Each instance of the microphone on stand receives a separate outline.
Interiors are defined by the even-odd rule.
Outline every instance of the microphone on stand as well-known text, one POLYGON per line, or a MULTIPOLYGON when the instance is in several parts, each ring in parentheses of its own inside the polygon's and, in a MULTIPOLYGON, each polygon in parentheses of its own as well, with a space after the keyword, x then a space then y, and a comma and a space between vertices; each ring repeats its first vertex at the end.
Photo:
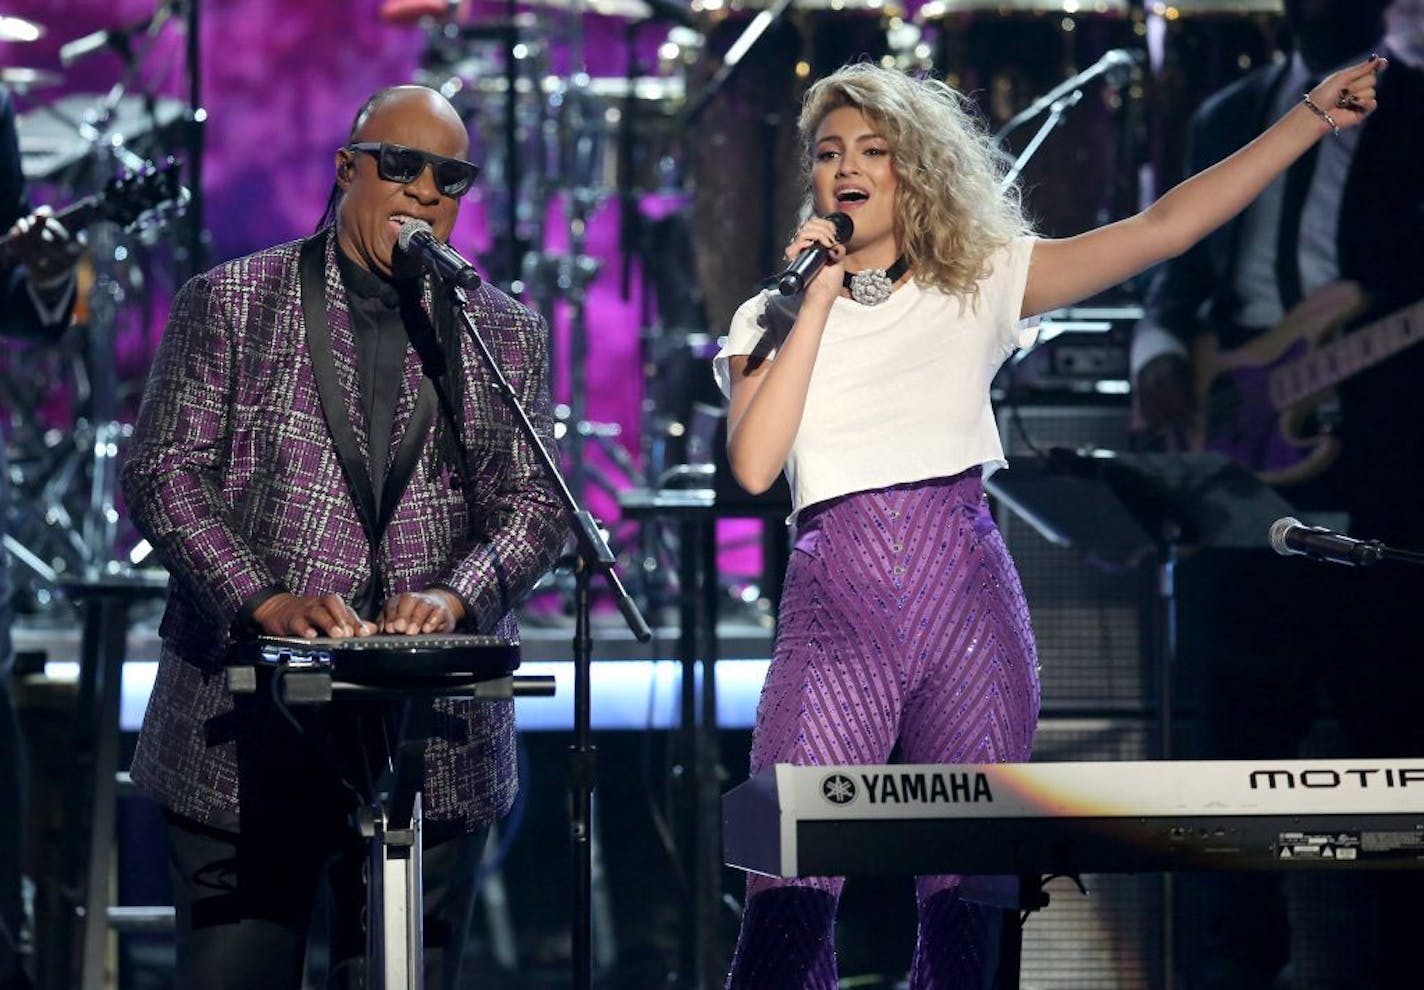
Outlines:
POLYGON ((62 67, 67 68, 81 60, 106 49, 111 49, 126 63, 132 62, 134 57, 132 38, 142 33, 155 35, 182 4, 177 0, 160 0, 151 16, 128 26, 97 30, 65 43, 59 49, 59 56, 62 67))
POLYGON ((112 49, 126 62, 131 59, 132 53, 129 41, 129 32, 121 29, 102 29, 80 37, 64 44, 60 47, 59 54, 61 65, 66 68, 91 55, 106 49, 112 49))
POLYGON ((1133 71, 1145 61, 1145 55, 1142 51, 1129 49, 1112 49, 1103 54, 1093 65, 1057 85, 1014 116, 1000 128, 994 137, 996 144, 1023 123, 1052 108, 1054 104, 1101 77, 1108 85, 1121 86, 1131 78, 1133 71))
POLYGON ((1284 555, 1300 554, 1318 560, 1356 566, 1375 565, 1386 558, 1386 548, 1378 541, 1365 541, 1342 535, 1321 527, 1304 525, 1295 517, 1282 517, 1272 524, 1269 535, 1270 546, 1278 553, 1284 555))
POLYGON ((398 236, 398 246, 403 252, 418 260, 442 280, 471 291, 479 287, 482 280, 477 270, 454 249, 436 237, 429 222, 417 219, 408 219, 402 224, 398 236))

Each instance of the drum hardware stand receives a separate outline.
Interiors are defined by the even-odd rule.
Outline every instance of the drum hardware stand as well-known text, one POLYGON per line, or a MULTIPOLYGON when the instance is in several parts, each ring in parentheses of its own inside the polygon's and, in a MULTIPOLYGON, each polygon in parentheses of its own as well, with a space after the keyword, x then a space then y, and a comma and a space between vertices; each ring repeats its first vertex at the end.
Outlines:
POLYGON ((547 161, 542 146, 546 126, 543 83, 546 66, 543 44, 524 35, 528 15, 520 15, 516 0, 506 0, 500 20, 463 25, 456 23, 460 2, 448 0, 445 15, 420 19, 427 39, 415 80, 448 96, 464 120, 484 140, 485 164, 481 179, 487 192, 488 226, 494 237, 489 250, 479 257, 487 279, 515 296, 526 295, 526 283, 535 279, 528 266, 532 246, 541 244, 547 199, 547 161), (485 118, 477 102, 473 107, 460 96, 465 90, 464 65, 468 59, 478 63, 490 42, 497 45, 501 56, 499 72, 478 73, 479 80, 502 83, 502 92, 488 94, 487 104, 498 111, 497 118, 485 118), (527 94, 539 111, 531 120, 520 100, 527 94), (526 142, 533 138, 534 154, 526 142))
POLYGON ((502 42, 504 58, 503 72, 504 100, 501 109, 501 136, 503 148, 498 179, 502 184, 507 217, 491 216, 493 230, 506 232, 494 246, 497 280, 518 296, 524 289, 518 281, 530 279, 527 273, 533 246, 542 243, 548 198, 547 156, 542 153, 546 123, 542 89, 544 62, 532 49, 522 49, 516 0, 507 0, 505 23, 492 30, 482 29, 502 42), (531 96, 539 111, 534 121, 520 118, 520 82, 527 82, 531 96), (532 133, 534 146, 539 152, 526 164, 521 139, 526 128, 532 133), (534 188, 529 203, 524 199, 526 176, 534 188))
MULTIPOLYGON (((715 840, 719 828, 700 823, 693 831, 689 853, 692 903, 684 933, 679 962, 679 986, 693 990, 708 990, 720 984, 720 961, 715 958, 718 941, 722 856, 715 840)), ((695 610, 702 614, 695 624, 711 626, 706 632, 708 654, 704 659, 704 675, 698 716, 692 727, 691 751, 685 757, 692 779, 686 786, 690 810, 700 821, 720 823, 719 786, 723 772, 718 751, 713 655, 716 651, 715 615, 718 592, 715 581, 699 581, 705 587, 682 587, 682 597, 696 596, 695 610)), ((776 0, 753 18, 724 54, 718 68, 698 92, 689 97, 678 122, 685 133, 694 126, 758 41, 780 20, 791 5, 791 0, 776 0)), ((763 269, 775 265, 775 188, 768 182, 764 190, 763 227, 759 241, 763 269)), ((763 116, 763 153, 774 167, 775 135, 780 122, 774 114, 763 116)), ((695 552, 716 556, 715 535, 695 552)), ((696 710, 689 693, 696 689, 684 685, 684 711, 696 710)), ((684 527, 679 549, 685 554, 690 552, 688 527, 684 527)), ((771 166, 766 174, 775 175, 771 166)))
MULTIPOLYGON (((646 75, 638 56, 637 47, 640 29, 657 21, 656 15, 646 19, 630 21, 624 29, 624 40, 628 53, 624 76, 626 90, 624 94, 617 132, 616 179, 619 208, 619 249, 621 257, 620 294, 625 301, 631 298, 633 262, 641 253, 644 224, 640 212, 635 163, 636 147, 634 127, 639 110, 637 82, 646 75)), ((641 326, 649 322, 649 289, 645 280, 639 313, 641 326)))
POLYGON ((568 395, 569 417, 574 427, 566 436, 571 488, 583 498, 587 493, 585 442, 591 431, 585 425, 587 421, 587 367, 588 353, 587 288, 599 271, 599 262, 586 254, 587 225, 602 196, 594 184, 596 144, 589 136, 587 77, 581 72, 575 72, 571 89, 565 93, 565 110, 572 113, 571 141, 565 143, 565 172, 573 181, 566 202, 569 230, 570 269, 577 277, 558 281, 570 306, 568 332, 568 395))
MULTIPOLYGON (((87 297, 90 313, 83 340, 85 358, 77 362, 76 402, 86 407, 60 450, 44 443, 42 484, 29 502, 56 542, 46 541, 55 555, 46 563, 42 547, 24 548, 9 540, 18 559, 46 583, 52 583, 64 572, 117 574, 128 565, 116 557, 119 516, 115 504, 119 447, 131 434, 133 426, 118 421, 118 381, 114 362, 117 315, 126 298, 126 290, 112 275, 109 264, 96 264, 95 281, 87 297), (71 511, 70 500, 87 480, 88 492, 77 515, 71 511)), ((115 259, 121 247, 110 232, 95 230, 88 239, 93 258, 115 259)), ((143 162, 126 150, 95 141, 96 147, 108 147, 117 160, 143 162)), ((21 491, 32 486, 21 483, 16 488, 21 491)))
MULTIPOLYGON (((125 287, 114 276, 113 261, 120 260, 127 250, 109 230, 100 228, 89 234, 90 257, 96 259, 94 284, 86 296, 90 312, 84 331, 85 359, 77 362, 77 391, 87 400, 84 415, 76 421, 67 451, 54 459, 47 448, 44 461, 51 466, 36 504, 43 507, 45 526, 61 531, 56 555, 47 563, 40 554, 6 537, 16 557, 44 581, 52 584, 67 570, 93 577, 127 572, 129 563, 116 556, 119 518, 115 503, 119 447, 131 434, 133 426, 118 421, 118 379, 115 361, 118 313, 127 300, 125 287), (87 467, 88 495, 77 520, 65 501, 84 480, 87 467)), ((90 148, 88 156, 99 178, 108 178, 125 169, 139 173, 149 164, 124 144, 124 135, 110 132, 116 110, 176 4, 161 0, 152 17, 126 34, 142 34, 142 44, 134 47, 127 38, 117 48, 125 64, 121 79, 79 119, 70 119, 54 110, 90 148)), ((190 208, 195 196, 184 188, 180 209, 190 208)), ((144 92, 144 102, 152 114, 153 96, 144 92)), ((71 53, 70 60, 81 58, 88 50, 71 53)))
MULTIPOLYGON (((1049 104, 1047 116, 1033 137, 1017 157, 1008 171, 1000 181, 1000 189, 1005 189, 1013 184, 1052 130, 1062 123, 1068 110, 1077 105, 1083 97, 1083 91, 1079 89, 1049 104)), ((1000 144, 1011 128, 1007 125, 995 137, 996 144, 1000 144)))
MULTIPOLYGON (((505 41, 505 93, 503 138, 505 142, 504 165, 505 190, 510 212, 507 271, 512 280, 521 269, 521 263, 531 246, 519 238, 518 215, 522 185, 522 167, 519 145, 518 92, 519 67, 516 52, 518 47, 517 0, 507 0, 505 7, 507 21, 505 41)), ((532 218, 538 232, 542 233, 543 217, 541 209, 537 216, 532 218)), ((537 71, 531 80, 536 92, 540 82, 537 71)), ((541 196, 536 208, 544 206, 541 196)))
MULTIPOLYGON (((114 358, 117 346, 116 331, 120 308, 126 301, 126 293, 107 264, 99 264, 89 298, 90 317, 84 339, 88 356, 88 428, 78 432, 88 441, 89 497, 80 525, 81 562, 87 575, 116 574, 127 570, 129 564, 116 556, 119 516, 115 503, 120 443, 132 435, 132 425, 118 421, 118 376, 114 358)), ((99 129, 86 124, 83 130, 97 148, 106 148, 115 160, 130 168, 141 168, 144 161, 120 145, 103 141, 99 129)), ((112 234, 106 231, 90 238, 91 249, 95 258, 118 259, 121 248, 112 234)))
POLYGON ((570 242, 568 254, 542 252, 525 256, 526 281, 532 288, 549 290, 550 301, 541 307, 550 328, 554 326, 556 311, 552 298, 564 298, 569 304, 568 342, 568 403, 559 405, 556 437, 560 440, 569 470, 570 487, 582 496, 586 491, 585 445, 589 437, 602 436, 618 427, 591 423, 586 420, 587 378, 587 287, 601 271, 601 261, 585 253, 584 231, 597 196, 590 188, 580 187, 569 192, 570 242))
MULTIPOLYGON (((627 88, 623 100, 617 136, 616 181, 618 198, 620 269, 620 295, 625 301, 631 297, 633 260, 641 229, 633 167, 634 141, 633 123, 636 110, 636 80, 642 76, 642 69, 636 51, 639 29, 644 22, 632 21, 625 27, 624 38, 629 53, 624 76, 627 88)), ((643 303, 640 307, 640 323, 646 323, 646 288, 643 303)))
POLYGON ((203 169, 206 113, 201 101, 201 33, 200 11, 202 0, 181 0, 185 35, 185 66, 188 88, 184 133, 190 197, 185 206, 186 220, 185 226, 187 262, 190 274, 197 274, 207 267, 208 232, 205 228, 203 169))
POLYGON ((469 315, 464 290, 451 285, 450 293, 457 316, 494 384, 518 422, 520 433, 531 445, 566 514, 575 540, 575 630, 572 647, 574 667, 574 741, 570 751, 569 774, 574 914, 572 925, 572 986, 577 990, 590 990, 592 983, 592 796, 597 777, 596 750, 591 741, 591 689, 589 681, 592 655, 591 588, 593 572, 599 572, 637 642, 650 642, 653 633, 617 576, 614 557, 591 514, 581 507, 515 393, 469 315))
POLYGON ((757 14, 723 56, 720 66, 700 91, 690 98, 683 112, 680 123, 683 131, 697 122, 707 106, 727 82, 740 62, 766 31, 774 25, 791 5, 792 0, 776 0, 773 4, 757 14))
POLYGON ((555 289, 541 308, 551 326, 555 322, 554 295, 569 304, 568 333, 568 402, 558 408, 560 422, 556 427, 568 468, 570 488, 582 498, 587 494, 590 476, 609 494, 616 494, 616 487, 587 460, 587 444, 591 439, 630 479, 638 469, 615 439, 622 434, 619 425, 590 422, 587 417, 588 324, 587 319, 588 287, 601 272, 601 261, 587 254, 587 227, 603 196, 596 179, 598 146, 589 129, 590 98, 587 75, 575 71, 568 86, 556 96, 563 117, 559 126, 560 170, 569 183, 565 205, 569 234, 567 254, 542 253, 525 257, 525 268, 531 284, 541 290, 555 289))

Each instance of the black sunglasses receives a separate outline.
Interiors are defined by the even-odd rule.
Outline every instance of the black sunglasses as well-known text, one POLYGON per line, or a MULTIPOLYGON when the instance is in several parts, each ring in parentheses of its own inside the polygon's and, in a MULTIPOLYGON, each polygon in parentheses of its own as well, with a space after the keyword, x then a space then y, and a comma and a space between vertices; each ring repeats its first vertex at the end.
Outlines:
POLYGON ((402 184, 414 183, 424 170, 427 164, 431 166, 436 187, 446 196, 458 198, 467 192, 480 172, 479 166, 472 162, 438 155, 421 150, 384 142, 357 142, 346 146, 348 151, 369 153, 376 157, 378 172, 381 179, 402 184))

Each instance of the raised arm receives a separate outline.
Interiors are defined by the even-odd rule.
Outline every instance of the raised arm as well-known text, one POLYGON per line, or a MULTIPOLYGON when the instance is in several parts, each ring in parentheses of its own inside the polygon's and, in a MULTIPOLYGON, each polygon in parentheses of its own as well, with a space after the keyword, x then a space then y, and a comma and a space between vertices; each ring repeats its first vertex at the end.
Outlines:
POLYGON ((806 289, 795 323, 773 360, 764 361, 744 356, 733 356, 729 362, 732 384, 728 415, 728 453, 731 470, 741 487, 756 495, 770 488, 783 468, 800 425, 811 376, 830 309, 841 288, 844 270, 839 262, 845 250, 836 243, 835 228, 823 218, 812 218, 803 226, 785 252, 788 261, 816 242, 832 249, 831 259, 806 289))
POLYGON ((1038 241, 1035 246, 1024 301, 1023 316, 1031 316, 1070 304, 1123 281, 1157 263, 1180 254, 1245 208, 1286 168, 1317 141, 1332 131, 1324 115, 1328 115, 1339 130, 1359 124, 1376 106, 1376 74, 1386 66, 1387 60, 1374 57, 1331 75, 1310 92, 1309 99, 1320 112, 1301 102, 1245 147, 1173 188, 1139 214, 1071 238, 1038 241))

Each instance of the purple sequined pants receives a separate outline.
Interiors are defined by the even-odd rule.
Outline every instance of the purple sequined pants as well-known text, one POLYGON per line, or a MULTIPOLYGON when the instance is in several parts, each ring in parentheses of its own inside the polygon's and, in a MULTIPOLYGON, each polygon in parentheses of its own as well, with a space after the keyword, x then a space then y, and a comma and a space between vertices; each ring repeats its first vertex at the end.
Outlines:
MULTIPOLYGON (((813 507, 801 516, 783 593, 776 646, 758 709, 749 770, 754 774, 778 762, 808 765, 886 763, 897 740, 905 763, 984 763, 1028 760, 1040 707, 1036 652, 1023 592, 1009 554, 985 504, 979 470, 960 475, 856 494, 813 507)), ((748 879, 746 907, 728 985, 733 990, 830 990, 837 985, 832 922, 844 878, 815 877, 781 880, 752 875, 748 879)), ((981 987, 993 956, 999 914, 960 899, 958 876, 917 877, 919 925, 910 983, 912 990, 981 987)))

